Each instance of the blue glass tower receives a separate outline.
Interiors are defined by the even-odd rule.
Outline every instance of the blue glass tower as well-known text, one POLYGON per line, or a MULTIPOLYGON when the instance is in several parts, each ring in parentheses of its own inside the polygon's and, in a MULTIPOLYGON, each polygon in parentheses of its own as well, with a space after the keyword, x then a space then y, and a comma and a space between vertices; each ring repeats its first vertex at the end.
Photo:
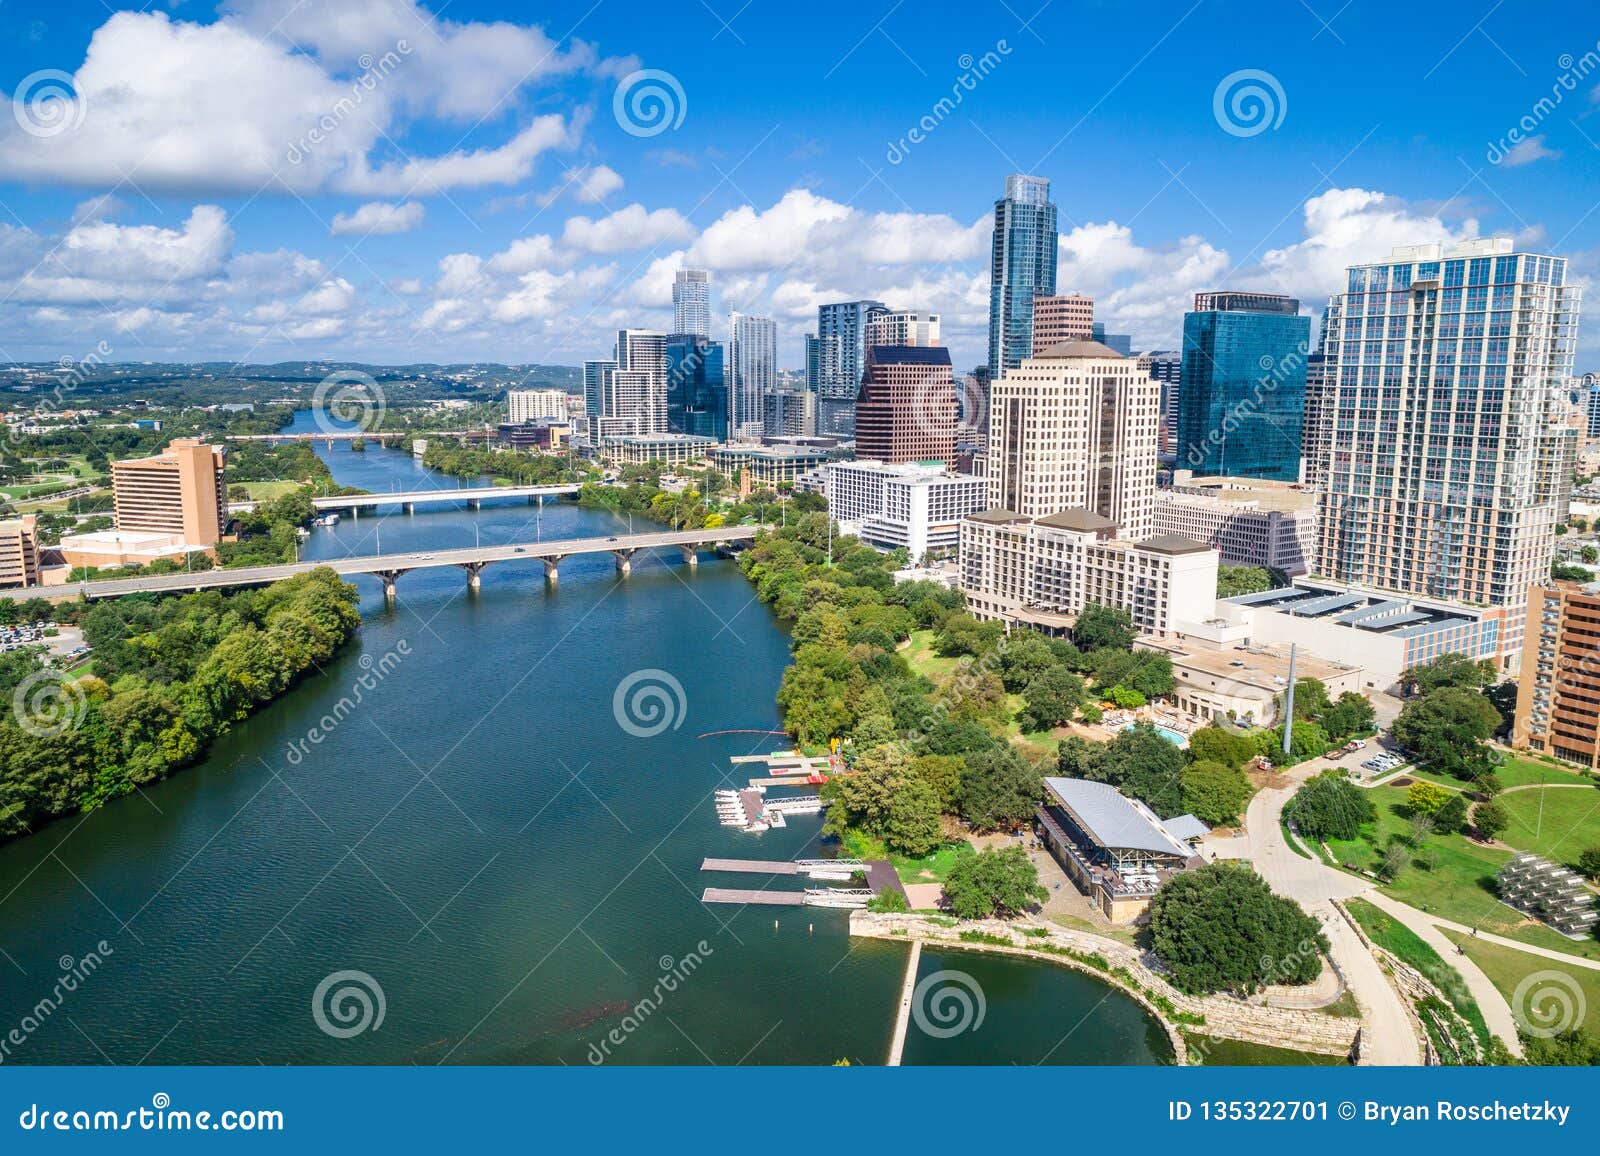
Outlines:
POLYGON ((995 379, 1033 355, 1033 298, 1055 295, 1057 264, 1057 208, 1049 199, 1049 180, 1014 173, 1006 178, 1005 197, 995 202, 992 248, 989 349, 989 370, 995 379))
POLYGON ((670 432, 724 439, 727 426, 727 396, 723 344, 700 336, 677 334, 668 338, 665 347, 667 366, 667 419, 670 432))
POLYGON ((1262 478, 1294 482, 1300 479, 1307 358, 1310 352, 1310 318, 1299 314, 1299 300, 1274 294, 1219 292, 1196 294, 1195 310, 1185 314, 1177 419, 1176 467, 1200 474, 1262 478))

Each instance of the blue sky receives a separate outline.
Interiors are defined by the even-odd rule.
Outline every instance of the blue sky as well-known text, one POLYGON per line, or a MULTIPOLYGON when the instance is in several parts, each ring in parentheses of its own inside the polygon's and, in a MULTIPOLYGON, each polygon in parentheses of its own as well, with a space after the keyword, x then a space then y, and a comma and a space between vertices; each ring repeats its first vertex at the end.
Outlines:
MULTIPOLYGON (((0 81, 15 114, 0 121, 0 358, 74 359, 106 345, 115 360, 171 359, 574 362, 606 353, 618 325, 667 326, 671 271, 685 261, 712 269, 716 306, 776 316, 784 364, 796 367, 817 302, 864 296, 941 312, 958 366, 984 360, 989 210, 1009 170, 1051 177, 1063 229, 1059 289, 1094 293, 1099 317, 1144 348, 1175 345, 1186 298, 1199 288, 1256 287, 1296 293, 1317 310, 1348 262, 1383 257, 1393 244, 1495 233, 1569 256, 1583 279, 1599 264, 1600 21, 1521 3, 1258 2, 867 2, 826 13, 765 0, 516 4, 461 0, 259 0, 133 4, 74 2, 0 7, 0 81), (637 119, 625 99, 654 85, 672 106, 668 125, 637 119), (1267 124, 1230 109, 1227 97, 1242 86, 1265 96, 1267 124)), ((1580 370, 1600 346, 1585 325, 1580 370)))

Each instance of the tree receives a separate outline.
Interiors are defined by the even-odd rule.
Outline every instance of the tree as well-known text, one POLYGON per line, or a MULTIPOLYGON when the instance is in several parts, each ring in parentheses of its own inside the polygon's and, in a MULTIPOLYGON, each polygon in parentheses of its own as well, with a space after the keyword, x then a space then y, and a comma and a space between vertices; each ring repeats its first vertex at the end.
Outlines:
POLYGON ((1318 679, 1306 677, 1297 679, 1295 685, 1294 717, 1298 720, 1316 720, 1331 706, 1325 685, 1318 679))
POLYGON ((936 653, 945 657, 977 656, 985 653, 999 644, 1004 634, 1003 624, 995 621, 979 621, 962 611, 952 611, 945 617, 935 634, 933 645, 936 653))
POLYGON ((1218 726, 1213 725, 1196 729, 1190 736, 1189 751, 1191 758, 1197 761, 1213 761, 1235 768, 1241 768, 1256 756, 1255 746, 1249 739, 1218 726))
POLYGON ((1252 793, 1251 783, 1240 769, 1209 760, 1192 762, 1180 772, 1182 804, 1186 811, 1212 826, 1233 824, 1238 820, 1252 793))
POLYGON ((1089 603, 1082 610, 1073 629, 1074 642, 1082 650, 1088 651, 1104 649, 1130 650, 1138 634, 1129 612, 1123 609, 1089 603))
POLYGON ((1432 816, 1437 813, 1454 793, 1428 781, 1418 780, 1411 785, 1407 793, 1407 808, 1416 815, 1432 816))
POLYGON ((1337 839, 1346 840, 1355 838, 1363 826, 1376 818, 1376 810, 1369 793, 1356 785, 1340 770, 1327 770, 1311 778, 1294 795, 1284 809, 1285 816, 1292 819, 1300 831, 1317 840, 1337 839))
POLYGON ((1432 816, 1435 829, 1444 834, 1454 834, 1459 833, 1466 827, 1469 807, 1468 801, 1465 796, 1458 792, 1451 792, 1450 796, 1432 816))
POLYGON ((1592 880, 1600 881, 1600 847, 1592 847, 1583 851, 1578 857, 1576 865, 1579 872, 1592 880))
POLYGON ((1474 660, 1461 653, 1450 653, 1403 671, 1400 678, 1401 683, 1415 692, 1425 695, 1441 688, 1452 687, 1477 690, 1493 684, 1499 677, 1493 662, 1489 660, 1474 660))
POLYGON ((905 896, 899 889, 892 887, 884 887, 875 893, 867 902, 866 909, 871 912, 882 913, 901 913, 909 911, 909 904, 905 896))
POLYGON ((1230 861, 1220 861, 1170 878, 1151 901, 1149 925, 1151 948, 1166 966, 1176 987, 1193 995, 1225 990, 1247 995, 1267 984, 1305 984, 1314 981, 1321 971, 1321 954, 1329 948, 1318 922, 1293 901, 1273 894, 1267 884, 1247 867, 1230 861))
POLYGON ((1503 721, 1492 704, 1475 690, 1445 685, 1405 705, 1393 726, 1393 736, 1401 746, 1434 769, 1466 780, 1475 777, 1488 767, 1488 750, 1484 745, 1503 721))
POLYGON ((940 812, 955 813, 959 796, 961 775, 965 764, 960 755, 922 754, 912 758, 911 768, 914 773, 932 786, 939 801, 940 812))
POLYGON ((1001 849, 989 848, 961 859, 951 868, 944 884, 945 897, 953 914, 962 919, 977 919, 997 915, 1003 917, 1024 911, 1032 905, 1048 900, 1048 892, 1038 881, 1037 870, 1022 847, 1012 846, 1001 849))
POLYGON ((1111 784, 1130 796, 1140 799, 1163 819, 1183 812, 1181 773, 1186 761, 1184 753, 1148 724, 1139 724, 1122 731, 1106 746, 1098 767, 1098 775, 1085 775, 1111 784))
POLYGON ((1280 580, 1281 575, 1265 567, 1220 565, 1218 569, 1217 598, 1230 598, 1252 593, 1264 592, 1285 585, 1286 581, 1280 580))
POLYGON ((1147 704, 1146 696, 1132 688, 1118 685, 1110 688, 1105 692, 1105 697, 1119 708, 1126 710, 1136 709, 1147 704))
POLYGON ((1509 815, 1500 803, 1490 800, 1477 805, 1473 812, 1473 824, 1486 842, 1494 840, 1508 828, 1510 823, 1509 815))
MULTIPOLYGON (((1290 764, 1297 764, 1322 755, 1327 751, 1329 744, 1327 734, 1320 725, 1314 722, 1297 720, 1292 725, 1290 733, 1290 750, 1287 757, 1290 764)), ((1272 757, 1276 762, 1285 758, 1281 749, 1282 729, 1277 732, 1277 742, 1272 757)))
POLYGON ((1065 722, 1072 717, 1084 695, 1084 687, 1081 679, 1059 666, 1053 666, 1038 674, 1023 690, 1024 708, 1022 715, 1028 730, 1044 730, 1065 722))
POLYGON ((1034 632, 1019 632, 1010 639, 1001 654, 1001 676, 1008 693, 1022 693, 1034 679, 1059 665, 1057 657, 1044 637, 1034 632))
POLYGON ((1358 734, 1370 733, 1375 729, 1376 717, 1373 705, 1365 696, 1356 692, 1346 691, 1322 713, 1319 721, 1333 741, 1342 741, 1358 734))
POLYGON ((986 750, 969 755, 961 778, 960 795, 960 814, 979 832, 1022 824, 1031 818, 1043 794, 1042 775, 1011 746, 995 744, 986 750))
POLYGON ((903 757, 891 747, 880 747, 858 756, 853 773, 832 777, 820 792, 828 803, 824 832, 839 837, 854 829, 884 841, 890 849, 918 858, 934 851, 942 840, 937 793, 927 781, 913 774, 903 757))

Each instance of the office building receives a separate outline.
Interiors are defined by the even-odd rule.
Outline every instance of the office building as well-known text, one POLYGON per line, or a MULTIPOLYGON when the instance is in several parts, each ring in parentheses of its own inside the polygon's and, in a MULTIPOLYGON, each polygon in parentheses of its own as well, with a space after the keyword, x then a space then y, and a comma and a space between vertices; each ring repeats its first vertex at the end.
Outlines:
POLYGON ((793 483, 801 475, 827 462, 828 454, 823 450, 780 445, 739 444, 715 448, 712 457, 718 470, 739 480, 741 492, 747 495, 757 487, 772 488, 783 482, 793 483))
POLYGON ((585 416, 591 419, 599 418, 603 413, 603 399, 610 386, 609 375, 617 369, 617 361, 612 360, 587 360, 583 362, 583 391, 585 416))
POLYGON ((1326 352, 1338 381, 1326 480, 1321 493, 1319 571, 1328 578, 1508 610, 1497 658, 1508 671, 1520 660, 1528 590, 1548 574, 1563 489, 1560 409, 1563 384, 1572 374, 1579 299, 1562 258, 1517 251, 1509 239, 1469 241, 1447 250, 1436 244, 1401 247, 1386 261, 1350 267, 1345 291, 1331 298, 1326 352))
POLYGON ((1327 356, 1320 352, 1307 357, 1302 427, 1302 459, 1301 482, 1310 489, 1318 489, 1326 482, 1332 434, 1332 423, 1337 407, 1337 384, 1327 356))
POLYGON ((1033 355, 1033 314, 1035 298, 1055 296, 1058 240, 1056 207, 1049 199, 1049 180, 1015 173, 1006 177, 1004 197, 995 202, 992 242, 988 366, 995 379, 1033 355))
POLYGON ((918 461, 950 462, 954 459, 957 404, 949 351, 942 347, 921 347, 898 345, 869 346, 867 365, 856 403, 856 457, 893 464, 918 461))
POLYGON ((568 396, 565 391, 557 389, 508 390, 508 423, 516 425, 548 418, 558 418, 565 419, 568 415, 568 396))
POLYGON ((667 429, 671 432, 722 439, 727 431, 727 387, 723 344, 701 336, 674 334, 665 343, 667 390, 667 429))
POLYGON ((1232 478, 1194 478, 1181 469, 1175 473, 1172 488, 1158 491, 1155 502, 1155 532, 1190 538, 1215 546, 1224 564, 1272 568, 1291 578, 1314 571, 1317 542, 1316 494, 1298 485, 1264 479, 1232 478))
POLYGON ((709 337, 711 316, 710 305, 709 274, 706 270, 690 269, 679 269, 676 274, 673 289, 674 323, 673 335, 705 338, 709 337))
POLYGON ((1088 510, 1116 524, 1119 537, 1138 540, 1152 535, 1158 432, 1159 384, 1138 371, 1136 363, 1097 343, 1079 342, 1053 347, 1038 358, 1029 358, 992 384, 989 410, 988 475, 990 482, 990 505, 1026 517, 1041 517, 1065 510, 1088 510))
POLYGON ((1589 384, 1585 383, 1580 398, 1580 403, 1583 408, 1583 420, 1584 436, 1589 439, 1600 439, 1600 384, 1589 384))
POLYGON ((941 345, 940 318, 938 314, 914 311, 890 311, 878 315, 869 320, 865 332, 864 343, 867 348, 877 345, 929 347, 941 345))
POLYGON ((806 390, 779 388, 767 394, 763 400, 763 439, 802 437, 809 436, 815 426, 815 395, 806 390))
POLYGON ((36 585, 40 583, 40 555, 36 529, 37 516, 30 514, 16 518, 0 520, 0 587, 20 587, 36 585))
POLYGON ((1159 384, 1160 431, 1158 441, 1158 453, 1161 459, 1169 461, 1173 459, 1177 442, 1177 401, 1181 376, 1182 351, 1170 350, 1156 350, 1139 353, 1135 359, 1139 372, 1145 373, 1159 384))
POLYGON ((853 436, 855 399, 859 390, 866 359, 866 334, 869 323, 890 311, 882 301, 860 300, 819 305, 816 353, 819 359, 818 403, 818 433, 853 436))
POLYGON ((1300 315, 1298 299, 1264 293, 1214 292, 1196 294, 1194 310, 1185 315, 1178 415, 1176 466, 1204 475, 1272 478, 1292 482, 1300 479, 1306 362, 1310 352, 1310 319, 1300 315))
POLYGON ((646 436, 622 436, 606 440, 603 456, 617 464, 647 464, 655 462, 670 466, 707 460, 721 443, 716 438, 676 433, 662 433, 646 436))
POLYGON ((1052 345, 1093 340, 1094 298, 1085 295, 1068 294, 1036 297, 1033 303, 1033 323, 1031 356, 1038 356, 1052 345))
POLYGON ((1513 745, 1519 749, 1530 749, 1594 769, 1600 769, 1600 736, 1597 732, 1597 720, 1600 716, 1600 584, 1551 581, 1534 585, 1530 591, 1513 729, 1513 745))
POLYGON ((666 335, 655 331, 624 329, 618 332, 615 361, 617 367, 603 374, 602 412, 599 421, 601 437, 642 436, 667 432, 667 402, 666 335))
POLYGON ((831 462, 822 468, 829 511, 844 533, 856 535, 861 541, 882 551, 904 548, 914 564, 931 553, 953 553, 958 547, 961 518, 983 509, 986 503, 985 479, 954 473, 937 464, 890 465, 876 461, 831 462))
POLYGON ((728 422, 727 441, 757 441, 763 435, 764 397, 776 387, 777 332, 775 322, 770 319, 733 312, 730 316, 729 336, 726 363, 728 422))
POLYGON ((517 423, 512 422, 500 423, 497 428, 496 440, 507 449, 523 451, 559 452, 567 447, 572 434, 572 427, 568 419, 564 418, 544 418, 517 423))
POLYGON ((1130 335, 1124 334, 1112 334, 1107 332, 1104 323, 1096 322, 1091 325, 1090 340, 1103 344, 1112 349, 1123 356, 1132 356, 1132 339, 1130 335))
POLYGON ((111 462, 116 531, 176 536, 184 546, 215 547, 227 522, 224 450, 195 439, 176 439, 160 454, 145 458, 111 462))

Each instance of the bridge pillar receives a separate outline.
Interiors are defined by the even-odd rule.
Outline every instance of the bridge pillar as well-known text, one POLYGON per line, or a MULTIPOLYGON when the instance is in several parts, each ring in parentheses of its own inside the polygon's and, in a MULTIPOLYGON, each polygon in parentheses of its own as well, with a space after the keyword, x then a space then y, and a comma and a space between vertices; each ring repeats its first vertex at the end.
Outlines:
POLYGON ((619 549, 611 551, 616 563, 616 568, 619 574, 626 576, 631 573, 631 558, 636 551, 632 549, 619 549))
POLYGON ((695 545, 686 545, 681 547, 684 563, 690 567, 693 568, 698 566, 698 551, 699 547, 695 545))
POLYGON ((398 577, 409 571, 403 570, 390 570, 388 571, 378 571, 374 574, 382 580, 386 602, 392 604, 396 599, 396 584, 398 577))
POLYGON ((468 498, 466 504, 468 510, 477 510, 481 508, 481 499, 473 498, 468 498))
POLYGON ((563 558, 562 556, 543 559, 546 583, 552 586, 557 585, 559 576, 558 567, 563 558))
POLYGON ((415 504, 411 502, 405 502, 401 504, 403 513, 409 515, 414 514, 415 504))
POLYGON ((461 568, 468 574, 468 588, 475 591, 481 588, 481 572, 488 563, 483 561, 462 563, 461 568))

